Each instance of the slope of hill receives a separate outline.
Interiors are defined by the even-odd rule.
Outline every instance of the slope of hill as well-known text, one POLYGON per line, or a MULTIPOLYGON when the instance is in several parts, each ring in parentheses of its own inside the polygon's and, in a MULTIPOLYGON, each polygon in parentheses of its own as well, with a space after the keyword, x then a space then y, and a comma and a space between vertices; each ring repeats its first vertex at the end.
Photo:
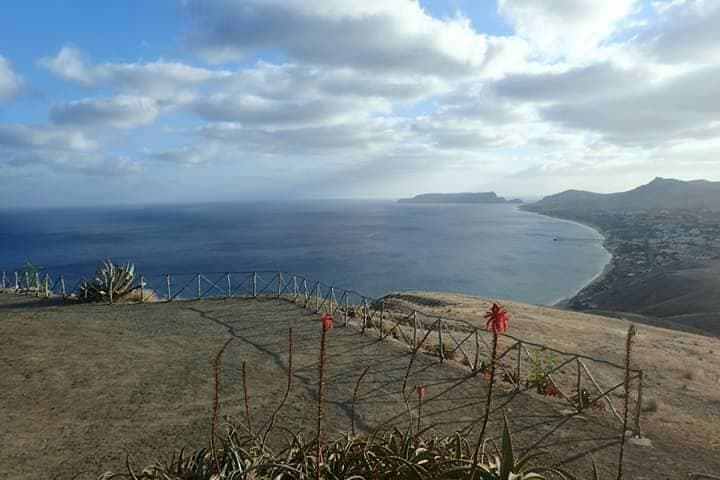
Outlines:
POLYGON ((658 209, 707 209, 720 208, 720 182, 712 182, 704 180, 684 181, 657 177, 651 182, 626 192, 603 194, 574 190, 570 190, 546 197, 530 207, 533 208, 544 208, 598 209, 619 210, 658 209))
MULTIPOLYGON (((0 295, 0 373, 5 389, 0 398, 1 472, 14 479, 59 478, 93 479, 106 470, 124 471, 127 453, 136 470, 150 462, 167 460, 181 448, 205 446, 210 433, 213 390, 213 357, 229 337, 235 339, 222 358, 222 414, 243 418, 242 364, 247 363, 251 417, 256 429, 274 411, 285 390, 284 380, 290 371, 287 356, 287 326, 294 327, 293 381, 289 401, 278 418, 278 426, 306 434, 314 432, 319 325, 315 314, 280 299, 232 299, 125 305, 69 305, 32 297, 0 295)), ((720 377, 717 339, 640 325, 632 365, 645 370, 643 431, 653 446, 631 441, 626 450, 626 478, 687 478, 687 473, 720 471, 720 377)), ((407 429, 408 412, 403 401, 403 380, 411 357, 407 345, 391 340, 380 342, 374 329, 362 334, 355 324, 330 331, 326 416, 328 435, 340 434, 349 427, 349 399, 363 366, 371 367, 357 395, 356 426, 363 433, 379 425, 407 429)), ((619 425, 606 411, 587 410, 578 416, 564 400, 527 392, 515 394, 502 382, 496 392, 496 409, 489 427, 490 436, 497 438, 502 410, 509 410, 517 449, 532 445, 551 454, 550 459, 566 459, 579 478, 590 478, 587 452, 591 450, 604 478, 615 478, 619 425)), ((510 332, 523 339, 622 363, 624 338, 630 322, 504 301, 510 315, 510 332)), ((440 364, 435 355, 418 355, 407 386, 426 385, 429 393, 423 406, 423 421, 445 432, 477 423, 486 386, 484 376, 470 374, 458 360, 440 364)), ((386 297, 389 313, 399 304, 427 312, 430 316, 461 318, 480 326, 489 300, 454 294, 410 292, 386 297)), ((607 389, 617 378, 617 368, 590 365, 597 381, 607 389)), ((502 348, 509 347, 509 338, 501 338, 502 348)), ((472 341, 468 339, 463 348, 471 352, 472 341)), ((619 404, 617 389, 610 393, 619 404)), ((575 375, 569 365, 566 375, 575 375)))
MULTIPOLYGON (((720 451, 720 347, 718 339, 649 325, 636 325, 638 334, 633 348, 633 365, 644 370, 646 379, 643 414, 643 429, 654 445, 643 452, 644 460, 635 465, 645 467, 644 475, 633 474, 627 478, 681 478, 667 471, 656 470, 664 449, 671 451, 680 448, 695 450, 700 456, 691 460, 694 470, 717 473, 720 469, 720 456, 710 452, 720 451)), ((625 336, 633 315, 626 315, 622 318, 611 318, 502 300, 510 315, 510 327, 508 332, 515 336, 566 351, 573 351, 623 364, 625 336)), ((491 301, 483 298, 459 294, 435 292, 404 292, 385 297, 387 306, 391 299, 403 307, 422 310, 429 314, 463 319, 478 326, 483 326, 482 313, 490 307, 491 301)), ((597 366, 593 372, 601 384, 607 385, 612 383, 612 371, 597 366)), ((508 348, 508 339, 503 339, 504 348, 508 348)), ((617 391, 612 394, 617 397, 622 395, 617 391)))
POLYGON ((568 307, 579 310, 609 313, 615 311, 644 315, 651 321, 659 320, 663 324, 677 328, 694 328, 720 336, 720 302, 716 293, 720 287, 720 183, 701 180, 687 182, 669 179, 657 178, 650 183, 626 192, 607 194, 599 194, 572 190, 547 197, 536 203, 522 207, 529 211, 585 223, 599 230, 605 237, 605 246, 614 255, 610 266, 602 276, 565 303, 568 307))

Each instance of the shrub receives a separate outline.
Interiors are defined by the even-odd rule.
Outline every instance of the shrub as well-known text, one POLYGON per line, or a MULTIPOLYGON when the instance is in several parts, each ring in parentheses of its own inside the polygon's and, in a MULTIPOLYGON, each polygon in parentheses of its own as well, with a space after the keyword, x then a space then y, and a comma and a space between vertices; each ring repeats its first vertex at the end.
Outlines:
POLYGON ((659 403, 656 399, 652 398, 651 399, 645 400, 642 405, 641 410, 646 413, 654 413, 658 411, 659 409, 659 403))
POLYGON ((83 281, 80 287, 79 300, 90 302, 108 302, 113 303, 126 297, 136 289, 131 286, 135 278, 134 271, 134 264, 128 263, 124 266, 115 264, 110 260, 106 260, 98 269, 96 273, 96 278, 91 282, 83 281))
MULTIPOLYGON (((473 450, 467 438, 459 433, 444 437, 436 436, 428 438, 397 430, 384 433, 361 436, 346 435, 335 441, 325 443, 322 448, 324 460, 320 468, 320 477, 329 479, 358 478, 395 479, 468 478, 472 465, 473 450)), ((100 478, 135 478, 143 480, 224 480, 244 478, 269 479, 301 479, 316 478, 318 474, 315 439, 308 441, 297 435, 292 437, 286 446, 276 451, 266 448, 258 438, 229 425, 221 446, 213 455, 210 449, 201 449, 188 456, 179 455, 168 463, 157 463, 146 467, 140 472, 133 471, 129 461, 127 474, 117 475, 107 473, 100 478)), ((556 467, 531 465, 530 461, 539 457, 537 453, 516 457, 507 417, 505 416, 501 444, 491 452, 482 451, 474 473, 477 480, 544 479, 543 474, 552 474, 553 478, 572 479, 570 475, 556 467)))
POLYGON ((39 291, 41 288, 41 283, 39 279, 39 274, 42 269, 29 261, 28 261, 17 271, 20 290, 21 289, 27 292, 34 291, 39 291))
POLYGON ((556 394, 557 388, 549 378, 549 374, 555 369, 556 363, 556 358, 553 352, 542 350, 532 355, 532 368, 526 380, 526 385, 535 387, 538 393, 552 396, 556 394))

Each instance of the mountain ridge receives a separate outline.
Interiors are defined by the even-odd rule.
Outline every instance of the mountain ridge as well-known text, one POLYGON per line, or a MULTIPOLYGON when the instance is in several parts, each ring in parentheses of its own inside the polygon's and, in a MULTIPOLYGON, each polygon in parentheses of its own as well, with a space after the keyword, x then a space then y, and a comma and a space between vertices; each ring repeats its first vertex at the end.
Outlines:
POLYGON ((706 180, 695 180, 687 181, 657 177, 650 182, 627 191, 614 193, 601 193, 572 189, 545 197, 539 201, 526 206, 531 209, 537 208, 593 209, 621 210, 652 209, 713 209, 720 208, 720 182, 713 182, 706 180))

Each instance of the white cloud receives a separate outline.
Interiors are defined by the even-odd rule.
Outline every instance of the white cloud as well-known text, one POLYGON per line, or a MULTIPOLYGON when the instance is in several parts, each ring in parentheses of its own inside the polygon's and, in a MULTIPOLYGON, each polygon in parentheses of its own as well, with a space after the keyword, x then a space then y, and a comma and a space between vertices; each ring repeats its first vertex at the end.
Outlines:
POLYGON ((618 29, 620 22, 632 13, 637 0, 498 0, 498 11, 513 27, 516 34, 532 43, 539 52, 550 57, 565 57, 578 58, 589 53, 603 41, 607 39, 618 29))
POLYGON ((63 47, 55 57, 47 57, 40 60, 39 64, 61 78, 77 82, 87 86, 95 86, 110 85, 124 91, 136 92, 156 98, 176 102, 189 94, 190 89, 226 79, 232 76, 230 71, 200 68, 177 62, 172 62, 161 59, 151 62, 121 63, 106 63, 95 64, 89 63, 80 50, 72 47, 63 47))
POLYGON ((399 0, 328 0, 321 2, 311 2, 303 0, 249 0, 241 2, 230 0, 188 0, 187 6, 194 28, 189 40, 190 45, 216 61, 243 58, 250 53, 277 50, 301 62, 316 65, 350 67, 370 71, 416 73, 437 76, 453 76, 470 74, 483 65, 487 48, 486 37, 473 30, 469 21, 463 17, 441 20, 426 14, 417 1, 399 0))
MULTIPOLYGON (((626 171, 638 176, 653 169, 668 177, 684 168, 696 171, 701 160, 720 155, 720 99, 719 5, 709 0, 674 0, 650 5, 640 0, 498 0, 498 12, 514 30, 512 35, 494 36, 476 30, 460 12, 451 18, 435 18, 415 0, 184 0, 190 31, 181 33, 182 44, 217 65, 164 59, 123 62, 92 61, 76 48, 67 47, 38 63, 59 77, 85 87, 83 97, 55 105, 50 112, 52 126, 0 126, 0 149, 17 159, 35 156, 42 165, 83 170, 119 165, 118 171, 138 171, 133 156, 164 163, 163 167, 216 164, 230 172, 234 162, 262 178, 306 177, 315 183, 318 169, 343 193, 372 194, 399 182, 399 188, 484 188, 513 171, 513 194, 528 194, 533 182, 547 189, 598 185, 591 177, 614 178, 626 171), (167 128, 138 129, 130 135, 109 129, 154 125, 167 128), (123 142, 131 143, 137 153, 124 156, 123 142), (366 177, 365 172, 383 169, 382 179, 366 177), (159 130, 169 135, 158 139, 159 130)), ((718 164, 704 160, 707 175, 720 176, 718 164)), ((0 98, 4 77, 0 62, 0 98)))
POLYGON ((669 5, 661 5, 656 7, 661 16, 639 35, 635 42, 642 47, 645 53, 662 62, 673 64, 681 63, 702 64, 712 64, 720 61, 720 27, 720 3, 715 1, 697 0, 689 0, 681 2, 673 2, 669 5))
POLYGON ((45 149, 53 151, 75 151, 79 152, 95 150, 99 147, 96 142, 87 138, 85 134, 81 132, 46 126, 39 126, 10 124, 0 124, 0 148, 23 149, 45 149))
POLYGON ((251 95, 232 95, 222 93, 196 100, 192 105, 193 110, 205 118, 214 121, 238 122, 244 125, 282 126, 291 125, 312 125, 347 120, 369 111, 379 111, 388 109, 388 104, 382 101, 358 100, 336 97, 297 99, 288 98, 272 99, 251 95))
POLYGON ((180 148, 167 150, 158 151, 146 150, 145 155, 153 160, 187 166, 193 166, 207 163, 217 158, 219 150, 216 144, 208 143, 207 144, 195 146, 185 146, 180 148))
POLYGON ((620 144, 643 144, 650 147, 698 138, 712 138, 720 132, 720 65, 688 73, 650 86, 645 84, 643 89, 638 89, 612 99, 590 97, 574 102, 559 103, 542 108, 541 112, 544 118, 561 124, 569 128, 594 131, 602 135, 609 141, 620 144))
POLYGON ((537 102, 550 102, 562 100, 615 97, 624 93, 647 89, 652 73, 640 67, 633 69, 622 69, 608 62, 601 62, 556 73, 526 74, 516 74, 507 76, 496 83, 495 88, 500 96, 518 100, 537 102))
POLYGON ((14 72, 10 63, 6 58, 0 55, 0 102, 6 101, 17 95, 22 88, 23 84, 23 81, 21 76, 14 72))
POLYGON ((94 127, 111 126, 122 128, 128 128, 153 122, 160 112, 156 101, 147 97, 127 96, 123 95, 110 98, 89 98, 52 107, 50 114, 51 119, 55 124, 94 127))

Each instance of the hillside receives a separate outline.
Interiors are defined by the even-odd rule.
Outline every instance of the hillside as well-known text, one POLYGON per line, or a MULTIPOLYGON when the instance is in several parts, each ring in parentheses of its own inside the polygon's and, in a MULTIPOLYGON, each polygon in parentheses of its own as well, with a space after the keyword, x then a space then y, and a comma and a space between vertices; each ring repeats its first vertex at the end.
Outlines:
POLYGON ((657 177, 650 183, 625 192, 602 194, 576 190, 570 190, 546 197, 529 207, 529 209, 576 209, 632 210, 651 209, 711 209, 720 208, 720 182, 712 182, 704 180, 684 181, 657 177))
POLYGON ((462 193, 429 193, 421 194, 411 198, 400 199, 398 203, 459 203, 482 204, 522 203, 520 199, 507 200, 503 197, 498 196, 495 192, 479 192, 475 193, 466 192, 462 193))
POLYGON ((614 255, 611 263, 602 276, 566 302, 567 306, 577 310, 602 313, 629 312, 644 316, 645 322, 656 322, 681 329, 696 329, 720 336, 720 299, 716 293, 720 287, 720 183, 701 180, 686 182, 677 180, 657 178, 650 183, 626 192, 610 194, 570 191, 546 197, 534 204, 523 206, 525 210, 584 223, 598 229, 605 237, 605 247, 614 255))
MULTIPOLYGON (((70 305, 29 297, 0 295, 0 376, 6 391, 0 398, 1 443, 0 464, 9 478, 26 479, 47 477, 92 479, 108 468, 123 473, 127 453, 138 471, 149 462, 167 460, 182 447, 194 448, 207 445, 213 391, 212 358, 228 338, 235 339, 222 359, 222 414, 243 419, 242 363, 247 362, 251 416, 256 428, 279 403, 288 371, 287 326, 294 326, 293 388, 289 402, 280 417, 281 426, 306 433, 313 430, 318 351, 318 323, 314 314, 288 302, 275 300, 208 300, 136 305, 70 305)), ((653 446, 629 443, 626 454, 626 478, 686 478, 688 472, 720 470, 720 403, 720 358, 716 339, 640 325, 633 364, 647 372, 642 426, 653 446)), ((403 404, 402 384, 409 358, 408 346, 395 341, 378 342, 376 329, 363 335, 358 328, 338 325, 330 334, 327 409, 328 432, 336 434, 347 429, 350 396, 362 367, 369 366, 371 371, 361 385, 357 405, 357 429, 363 433, 377 425, 407 427, 407 410, 403 404)), ((496 408, 509 410, 517 447, 536 445, 588 478, 587 452, 591 450, 604 478, 614 478, 619 427, 606 411, 587 410, 580 415, 573 414, 563 400, 530 393, 514 394, 502 383, 498 386, 496 408)), ((510 333, 524 339, 621 362, 626 321, 504 301, 510 313, 510 333)), ((482 409, 479 405, 485 387, 483 376, 470 374, 457 360, 439 364, 435 355, 419 355, 408 384, 428 386, 424 418, 441 430, 450 431, 475 422, 482 409)), ((454 294, 411 292, 386 297, 388 315, 398 306, 410 306, 438 316, 454 316, 480 325, 489 300, 454 294)), ((607 387, 618 372, 598 365, 591 371, 607 387)), ((498 435, 498 414, 490 426, 491 435, 498 435)))
MULTIPOLYGON (((693 470, 717 473, 720 469, 720 456, 715 455, 720 449, 720 342, 715 338, 646 325, 636 324, 638 334, 633 349, 633 365, 646 371, 643 422, 643 429, 652 442, 654 447, 645 451, 645 460, 638 464, 648 468, 640 475, 631 475, 627 478, 686 478, 687 471, 680 475, 674 475, 655 464, 655 477, 650 472, 654 462, 660 462, 661 452, 666 449, 671 452, 685 447, 694 450, 700 455, 691 461, 696 465, 693 470)), ((622 318, 611 318, 546 307, 503 301, 511 316, 509 334, 566 351, 576 352, 621 363, 624 357, 624 340, 632 315, 626 315, 622 318)), ((483 325, 481 315, 490 305, 491 300, 467 295, 435 292, 406 292, 386 297, 405 307, 422 309, 427 312, 463 319, 477 325, 483 325)), ((603 385, 611 384, 612 371, 598 366, 592 371, 603 385)))

